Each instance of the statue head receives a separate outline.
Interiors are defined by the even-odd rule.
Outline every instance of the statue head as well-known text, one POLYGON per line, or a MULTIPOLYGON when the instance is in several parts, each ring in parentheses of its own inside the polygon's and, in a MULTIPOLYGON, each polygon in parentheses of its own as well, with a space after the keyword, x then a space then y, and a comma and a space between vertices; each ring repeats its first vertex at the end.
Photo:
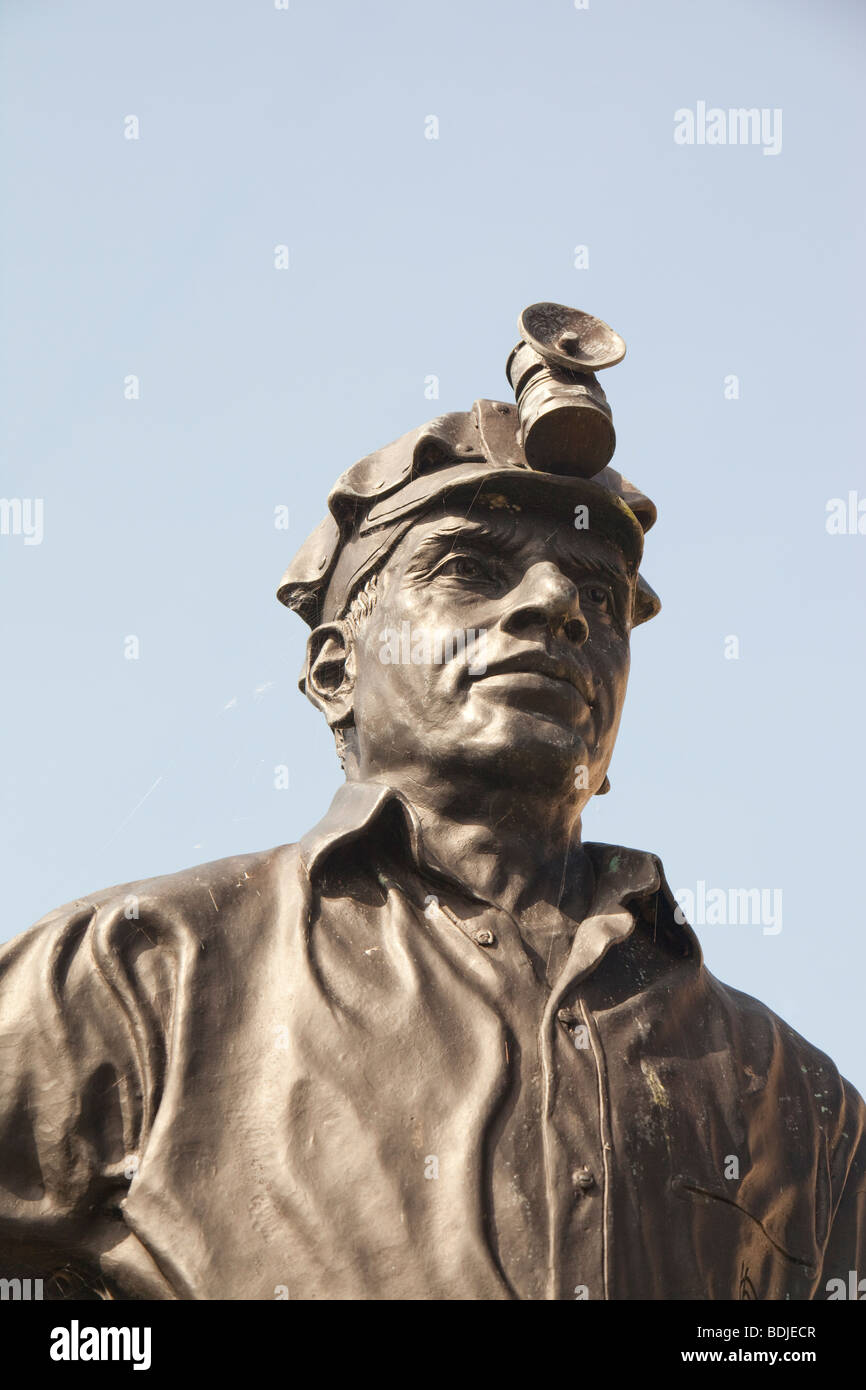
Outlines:
POLYGON ((508 361, 518 405, 478 400, 470 411, 443 415, 358 462, 339 479, 329 497, 329 515, 293 559, 277 593, 282 602, 299 612, 312 628, 300 685, 332 727, 347 776, 420 785, 432 779, 480 789, 494 779, 501 789, 535 779, 540 792, 568 800, 577 814, 591 795, 607 789, 606 777, 626 693, 631 629, 659 611, 659 601, 639 572, 644 533, 655 520, 654 504, 607 464, 615 443, 607 400, 584 361, 574 370, 562 367, 555 355, 589 356, 612 330, 578 312, 544 304, 530 321, 534 330, 553 321, 553 365, 538 352, 538 336, 517 346, 508 361))

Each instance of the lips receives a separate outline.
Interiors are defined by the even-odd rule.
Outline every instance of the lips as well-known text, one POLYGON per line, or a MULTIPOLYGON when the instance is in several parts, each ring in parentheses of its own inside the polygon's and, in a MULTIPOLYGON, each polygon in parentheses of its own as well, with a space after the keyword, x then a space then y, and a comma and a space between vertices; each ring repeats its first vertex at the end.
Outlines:
POLYGON ((484 673, 475 679, 480 679, 507 674, 535 674, 551 680, 565 682, 574 688, 589 705, 593 702, 593 695, 591 683, 588 677, 570 662, 556 659, 543 652, 527 651, 493 664, 488 664, 484 673))

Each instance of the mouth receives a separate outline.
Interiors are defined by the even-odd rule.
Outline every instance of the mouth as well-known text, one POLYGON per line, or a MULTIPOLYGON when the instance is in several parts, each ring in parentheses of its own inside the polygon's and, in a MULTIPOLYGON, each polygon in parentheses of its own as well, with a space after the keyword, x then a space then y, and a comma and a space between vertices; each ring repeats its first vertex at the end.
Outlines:
POLYGON ((591 680, 570 662, 558 660, 542 652, 529 651, 487 666, 486 671, 475 679, 502 677, 513 678, 513 683, 531 687, 541 688, 558 684, 569 688, 569 694, 578 693, 590 707, 595 703, 591 680))

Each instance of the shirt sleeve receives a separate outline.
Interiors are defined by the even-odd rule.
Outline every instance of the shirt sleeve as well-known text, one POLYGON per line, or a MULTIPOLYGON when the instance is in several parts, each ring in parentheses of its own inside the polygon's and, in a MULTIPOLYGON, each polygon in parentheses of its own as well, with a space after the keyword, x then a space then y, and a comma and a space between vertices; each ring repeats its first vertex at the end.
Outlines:
POLYGON ((138 922, 136 899, 119 897, 99 906, 84 901, 58 910, 0 950, 0 1277, 64 1277, 74 1287, 91 1284, 98 1293, 100 1257, 127 1236, 120 1205, 136 1172, 158 1101, 165 1070, 165 1039, 173 995, 171 953, 158 949, 160 928, 138 922))
POLYGON ((835 1196, 820 1280, 815 1295, 817 1299, 866 1298, 866 1105, 855 1089, 843 1079, 843 1100, 835 1145, 829 1154, 830 1190, 835 1196))

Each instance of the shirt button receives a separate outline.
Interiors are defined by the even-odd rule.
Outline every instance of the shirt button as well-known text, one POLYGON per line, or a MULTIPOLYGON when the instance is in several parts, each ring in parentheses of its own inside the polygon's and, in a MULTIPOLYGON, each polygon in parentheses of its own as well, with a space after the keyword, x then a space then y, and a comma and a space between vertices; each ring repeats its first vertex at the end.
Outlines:
POLYGON ((595 1177, 589 1167, 585 1166, 581 1166, 572 1173, 572 1182, 575 1188, 579 1190, 587 1191, 595 1186, 595 1177))
POLYGON ((567 1026, 573 1025, 577 1020, 577 1015, 572 1009, 566 1008, 560 1008, 557 1013, 557 1017, 560 1022, 567 1026))
POLYGON ((495 945, 495 937, 492 931, 488 929, 483 929, 476 934, 475 939, 479 945, 487 947, 495 945))

